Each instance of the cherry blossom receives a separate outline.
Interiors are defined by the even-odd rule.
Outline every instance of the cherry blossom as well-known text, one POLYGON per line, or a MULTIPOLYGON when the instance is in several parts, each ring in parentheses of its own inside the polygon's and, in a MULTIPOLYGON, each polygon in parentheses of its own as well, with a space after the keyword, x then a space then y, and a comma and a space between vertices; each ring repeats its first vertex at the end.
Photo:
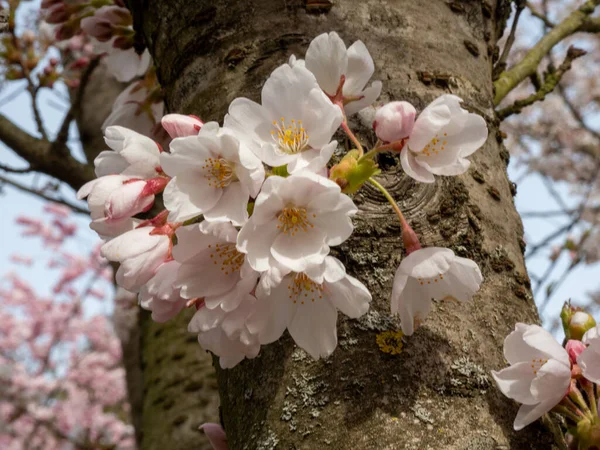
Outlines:
POLYGON ((341 193, 340 187, 335 183, 312 172, 301 172, 286 178, 272 176, 267 178, 259 195, 256 200, 253 214, 240 231, 237 242, 239 251, 246 253, 249 264, 257 271, 265 271, 275 262, 297 272, 303 272, 309 265, 322 263, 329 252, 329 246, 339 245, 349 237, 353 230, 353 225, 350 217, 357 213, 357 208, 349 197, 341 193))
POLYGON ((200 430, 204 431, 204 432, 212 446, 214 450, 228 450, 228 446, 225 432, 221 425, 214 423, 206 423, 200 426, 200 430))
POLYGON ((158 102, 152 102, 149 106, 144 107, 150 94, 147 87, 136 82, 129 85, 114 101, 111 112, 102 125, 102 129, 105 130, 109 127, 114 126, 120 126, 128 128, 145 136, 153 136, 156 125, 162 116, 164 109, 164 105, 162 101, 158 102))
POLYGON ((597 326, 589 330, 584 336, 583 342, 588 345, 587 349, 582 352, 577 358, 577 363, 581 368, 584 377, 595 383, 600 383, 600 326, 597 326))
POLYGON ((156 234, 155 228, 147 226, 129 231, 104 244, 101 248, 102 255, 109 260, 121 263, 116 274, 116 280, 119 285, 129 291, 136 292, 153 277, 160 265, 168 259, 171 245, 171 238, 164 234, 156 234))
POLYGON ((321 264, 307 267, 303 272, 297 273, 281 267, 276 281, 272 279, 272 274, 265 272, 256 291, 257 301, 256 311, 248 321, 248 330, 258 335, 258 339, 261 344, 268 344, 280 338, 286 328, 295 342, 315 359, 328 357, 337 347, 337 310, 352 318, 359 318, 368 311, 371 295, 361 282, 347 274, 341 262, 333 257, 326 257, 321 264))
POLYGON ((522 403, 514 423, 515 430, 519 430, 533 422, 549 411, 559 403, 568 392, 571 379, 571 368, 567 351, 554 339, 552 335, 539 326, 517 323, 515 329, 504 341, 504 356, 511 366, 500 371, 493 371, 492 374, 502 393, 508 397, 522 403))
POLYGON ((164 198, 165 205, 170 212, 169 221, 183 221, 203 214, 206 221, 231 221, 236 225, 242 225, 248 218, 247 206, 249 198, 256 196, 264 179, 264 168, 259 159, 233 136, 220 128, 215 122, 204 124, 197 136, 182 137, 173 140, 170 145, 171 153, 162 153, 161 158, 162 169, 169 175, 173 177, 165 189, 164 198))
POLYGON ((203 123, 198 117, 191 115, 173 114, 169 114, 162 117, 161 122, 162 125, 172 139, 179 137, 191 136, 198 135, 203 123))
POLYGON ((301 65, 290 66, 286 64, 276 69, 270 76, 263 86, 260 105, 246 98, 237 98, 229 105, 229 113, 224 120, 224 126, 231 129, 239 140, 246 145, 265 163, 274 167, 286 165, 289 173, 293 173, 303 169, 317 172, 325 167, 338 143, 330 140, 342 121, 342 113, 321 91, 313 75, 301 65))
POLYGON ((157 322, 165 322, 176 316, 186 305, 186 300, 180 296, 180 290, 172 286, 175 282, 180 265, 177 261, 171 260, 161 265, 156 271, 155 275, 146 283, 140 288, 139 297, 140 305, 145 309, 152 311, 152 319, 157 322))
POLYGON ((255 333, 251 332, 246 324, 248 317, 256 310, 256 298, 248 295, 240 305, 230 312, 224 311, 222 307, 218 305, 212 308, 205 304, 196 313, 189 324, 188 330, 192 332, 198 332, 198 340, 201 346, 219 357, 220 366, 225 369, 234 367, 245 358, 251 359, 256 357, 260 350, 260 344, 255 333))
POLYGON ((382 87, 381 81, 374 81, 369 88, 365 88, 374 72, 374 63, 366 47, 362 41, 356 41, 347 50, 343 41, 336 32, 320 34, 311 42, 305 56, 305 67, 313 73, 324 92, 331 97, 335 96, 339 86, 341 77, 345 77, 342 93, 346 100, 344 108, 347 115, 351 115, 372 104, 380 95, 382 87))
POLYGON ((120 174, 145 179, 156 177, 161 172, 160 163, 160 147, 156 142, 149 138, 130 129, 119 126, 112 126, 105 129, 104 133, 106 144, 112 149, 103 151, 98 155, 94 161, 96 175, 100 177, 113 174, 120 174))
POLYGON ((416 110, 410 103, 403 101, 396 101, 385 104, 377 110, 373 124, 374 129, 378 138, 385 142, 391 142, 400 140, 408 137, 411 133, 415 122, 416 110))
POLYGON ((212 309, 219 306, 226 312, 236 309, 239 305, 255 287, 258 277, 245 259, 244 255, 237 250, 236 243, 238 232, 236 228, 229 223, 212 223, 205 221, 199 224, 181 227, 176 231, 177 243, 173 248, 173 256, 181 265, 174 285, 181 289, 181 294, 184 298, 191 299, 199 297, 204 298, 207 306, 212 309))
POLYGON ((391 313, 400 315, 402 329, 405 335, 412 335, 419 323, 425 320, 431 309, 432 299, 441 300, 452 298, 462 301, 469 301, 478 290, 483 280, 480 270, 476 263, 469 259, 456 256, 449 248, 430 247, 416 250, 409 254, 401 263, 396 272, 393 284, 391 303, 391 313))
POLYGON ((439 97, 426 107, 416 119, 405 149, 401 153, 401 163, 404 170, 408 175, 418 181, 429 183, 434 182, 434 175, 459 175, 465 172, 471 163, 465 158, 473 153, 481 147, 487 139, 488 132, 485 120, 480 116, 469 112, 460 106, 462 99, 453 95, 446 94, 439 97))

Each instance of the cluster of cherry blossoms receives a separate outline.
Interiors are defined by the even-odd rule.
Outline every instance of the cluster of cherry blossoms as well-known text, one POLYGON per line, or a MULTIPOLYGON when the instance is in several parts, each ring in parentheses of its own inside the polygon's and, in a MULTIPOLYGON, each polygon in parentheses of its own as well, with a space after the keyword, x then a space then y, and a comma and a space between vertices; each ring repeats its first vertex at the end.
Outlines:
POLYGON ((598 414, 600 395, 600 328, 591 315, 566 303, 561 313, 561 317, 566 336, 563 348, 551 334, 539 326, 517 323, 514 331, 506 337, 504 344, 504 355, 510 366, 492 374, 503 394, 522 404, 514 423, 515 430, 519 430, 530 424, 549 412, 556 413, 564 417, 567 427, 565 438, 570 448, 584 449, 595 448, 600 444, 600 418, 598 414))
POLYGON ((162 118, 162 125, 171 138, 168 147, 125 127, 108 126, 104 136, 109 149, 95 158, 96 179, 83 186, 77 196, 87 199, 92 219, 91 227, 106 241, 100 250, 107 259, 120 263, 115 279, 122 288, 139 293, 139 300, 156 321, 167 321, 188 306, 196 309, 188 330, 198 333, 199 344, 219 356, 222 368, 232 367, 245 358, 256 358, 261 346, 278 340, 286 329, 298 345, 315 358, 328 357, 337 346, 337 311, 355 319, 367 313, 372 295, 361 282, 347 273, 342 262, 330 255, 330 248, 344 243, 353 233, 352 217, 359 211, 350 196, 368 182, 382 191, 398 215, 403 228, 402 237, 408 255, 397 270, 391 297, 391 312, 400 315, 403 332, 409 336, 430 311, 432 299, 471 300, 483 280, 477 264, 444 248, 423 248, 389 193, 373 177, 379 173, 374 156, 383 151, 399 153, 405 173, 420 182, 435 182, 434 175, 459 175, 469 168, 467 157, 483 145, 488 135, 484 119, 463 109, 459 97, 444 94, 419 113, 407 102, 391 102, 378 109, 373 126, 379 141, 367 152, 349 127, 347 117, 376 102, 382 87, 378 80, 367 86, 375 70, 372 59, 362 41, 347 47, 336 33, 322 34, 312 41, 303 60, 293 58, 272 72, 262 88, 260 103, 238 97, 230 105, 222 126, 215 122, 204 123, 196 117, 170 114, 162 118), (339 146, 333 135, 341 128, 355 147, 333 165, 332 158, 339 146), (161 211, 154 200, 161 194, 165 209, 161 211))

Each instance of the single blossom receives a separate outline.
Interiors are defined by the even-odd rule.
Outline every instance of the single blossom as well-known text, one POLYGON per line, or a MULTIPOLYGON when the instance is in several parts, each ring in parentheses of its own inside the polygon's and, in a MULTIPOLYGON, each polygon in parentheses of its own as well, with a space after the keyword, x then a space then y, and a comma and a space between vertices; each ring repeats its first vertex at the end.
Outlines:
POLYGON ((131 230, 135 227, 136 221, 129 216, 124 216, 119 219, 112 218, 110 219, 105 216, 106 205, 109 198, 119 190, 124 188, 125 184, 132 178, 122 175, 107 175, 90 181, 82 186, 77 193, 77 199, 87 198, 88 205, 92 221, 90 227, 99 234, 101 238, 106 239, 114 237, 131 230))
POLYGON ((138 292, 141 287, 153 277, 161 264, 168 260, 171 246, 171 238, 164 234, 156 234, 155 228, 149 226, 131 230, 119 236, 104 244, 101 248, 101 255, 111 261, 121 263, 116 274, 116 282, 123 288, 132 292, 138 292))
POLYGON ((184 298, 191 299, 200 297, 205 299, 205 303, 209 309, 220 307, 226 312, 233 311, 244 301, 256 285, 258 276, 245 259, 244 255, 238 251, 236 247, 237 229, 229 223, 213 223, 204 220, 202 223, 179 228, 176 232, 177 244, 173 248, 173 257, 182 265, 179 269, 175 286, 181 289, 181 294, 184 298))
POLYGON ((316 359, 329 356, 337 347, 337 310, 352 318, 358 318, 368 311, 371 294, 361 282, 347 274, 341 262, 335 258, 328 256, 321 264, 309 266, 302 272, 293 272, 281 266, 274 276, 273 271, 265 272, 256 290, 257 302, 256 312, 250 317, 247 323, 250 331, 258 335, 258 340, 262 345, 277 341, 287 328, 295 343, 316 359))
POLYGON ((389 142, 398 141, 407 137, 411 134, 415 122, 416 110, 410 103, 403 101, 396 101, 385 104, 377 110, 373 124, 374 129, 378 138, 385 142, 389 142))
POLYGON ((101 177, 107 175, 120 174, 143 179, 147 179, 155 177, 161 172, 160 163, 160 146, 153 140, 132 130, 119 126, 112 126, 104 129, 105 142, 112 149, 103 151, 95 158, 94 163, 96 176, 101 177))
POLYGON ((114 5, 103 6, 96 10, 92 16, 86 17, 81 20, 81 28, 88 36, 96 39, 101 42, 109 41, 115 34, 119 28, 130 27, 132 24, 132 18, 129 9, 114 5))
POLYGON ((588 345, 587 349, 580 354, 577 359, 577 363, 581 367, 583 375, 586 379, 600 385, 600 325, 597 326, 587 331, 583 338, 583 343, 588 345))
POLYGON ((458 175, 466 172, 471 163, 465 158, 477 150, 485 143, 488 133, 486 122, 481 116, 469 112, 460 106, 462 99, 453 95, 446 94, 439 97, 426 107, 417 118, 407 143, 401 154, 401 163, 404 170, 408 175, 418 181, 430 183, 435 181, 434 175, 458 175))
POLYGON ((214 450, 228 450, 228 446, 225 432, 220 424, 212 423, 206 423, 201 425, 199 429, 203 431, 207 437, 214 450))
POLYGON ((272 176, 267 178, 255 203, 253 214, 240 231, 237 241, 239 251, 247 254, 247 258, 254 271, 267 271, 274 261, 292 271, 303 272, 309 265, 322 263, 329 252, 330 246, 339 245, 349 237, 353 230, 351 218, 358 210, 350 198, 342 193, 339 186, 326 178, 310 172, 301 172, 286 178, 272 176))
POLYGON ((196 313, 188 325, 188 331, 198 333, 198 340, 201 346, 219 357, 220 366, 224 369, 233 367, 246 358, 251 359, 257 356, 260 350, 260 344, 255 333, 251 332, 246 324, 248 317, 256 310, 256 297, 248 296, 236 309, 226 312, 218 305, 211 309, 208 305, 204 304, 196 313))
POLYGON ((163 127, 172 139, 179 137, 191 136, 198 135, 203 123, 198 117, 190 115, 173 114, 169 114, 162 117, 161 123, 163 127))
POLYGON ((350 102, 344 106, 346 114, 351 115, 374 103, 381 93, 382 85, 381 81, 375 81, 366 89, 367 84, 374 72, 374 63, 366 47, 362 41, 356 41, 347 50, 343 41, 336 32, 320 34, 311 42, 305 56, 305 67, 313 73, 324 92, 331 97, 335 95, 338 89, 341 77, 345 77, 342 93, 350 102))
POLYGON ((396 272, 392 288, 391 309, 392 313, 400 315, 402 330, 405 335, 412 335, 417 325, 425 319, 431 309, 432 299, 441 300, 452 298, 462 301, 469 301, 478 290, 483 279, 480 270, 476 263, 469 259, 456 256, 450 249, 434 247, 420 249, 412 252, 402 261, 396 272))
POLYGON ((184 221, 203 214, 206 221, 232 222, 236 225, 242 225, 248 218, 247 206, 249 198, 257 195, 265 175, 263 165, 256 156, 225 129, 221 129, 215 122, 204 124, 197 136, 191 136, 174 139, 170 145, 171 153, 162 153, 161 158, 161 165, 166 174, 173 177, 166 188, 164 194, 165 205, 170 212, 169 221, 184 221))
POLYGON ((244 143, 265 163, 274 167, 286 165, 290 174, 303 169, 317 172, 324 168, 331 157, 338 143, 330 140, 342 121, 342 113, 322 92, 312 74, 300 65, 290 66, 286 64, 276 69, 267 80, 262 88, 261 105, 245 98, 237 98, 231 104, 224 120, 224 126, 232 129, 236 136, 244 143))
POLYGON ((137 132, 145 136, 151 137, 155 137, 156 127, 163 114, 164 108, 164 102, 156 102, 146 105, 150 93, 146 87, 140 86, 138 82, 134 82, 127 87, 114 101, 110 115, 106 118, 101 128, 105 131, 108 127, 115 126, 121 126, 137 132))
POLYGON ((186 305, 186 300, 180 296, 180 289, 173 287, 180 265, 177 261, 172 260, 162 264, 150 280, 140 288, 139 297, 139 302, 143 308, 152 312, 152 319, 157 322, 165 322, 176 316, 186 305))
POLYGON ((556 406, 568 392, 571 379, 571 372, 569 358, 566 350, 554 339, 552 335, 539 326, 517 323, 515 329, 504 341, 504 356, 511 366, 497 372, 492 370, 493 377, 504 395, 522 404, 515 419, 514 426, 515 430, 519 430, 536 420, 556 406))

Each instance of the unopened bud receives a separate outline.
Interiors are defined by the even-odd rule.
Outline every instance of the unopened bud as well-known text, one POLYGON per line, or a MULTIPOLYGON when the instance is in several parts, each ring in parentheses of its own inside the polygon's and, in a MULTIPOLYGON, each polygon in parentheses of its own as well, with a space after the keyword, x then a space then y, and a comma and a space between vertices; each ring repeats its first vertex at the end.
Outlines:
POLYGON ((567 341, 565 348, 569 356, 570 360, 572 364, 577 364, 577 358, 587 347, 579 340, 571 339, 567 341))
POLYGON ((385 142, 389 142, 398 141, 409 136, 412 131, 414 125, 416 114, 416 109, 410 103, 403 101, 394 101, 383 106, 377 110, 373 124, 374 129, 378 138, 385 142))
POLYGON ((48 13, 45 18, 45 21, 50 24, 60 24, 66 22, 69 18, 69 11, 64 3, 57 3, 48 10, 48 13))
POLYGON ((563 307, 560 315, 564 330, 566 339, 581 340, 587 331, 596 326, 596 322, 592 316, 578 307, 573 307, 568 301, 563 307))
POLYGON ((179 137, 197 135, 204 123, 199 118, 190 115, 172 114, 168 114, 161 119, 161 123, 164 128, 172 139, 179 137))
POLYGON ((55 36, 56 40, 59 41, 66 40, 70 39, 75 35, 76 29, 75 27, 66 23, 60 26, 56 29, 55 36))

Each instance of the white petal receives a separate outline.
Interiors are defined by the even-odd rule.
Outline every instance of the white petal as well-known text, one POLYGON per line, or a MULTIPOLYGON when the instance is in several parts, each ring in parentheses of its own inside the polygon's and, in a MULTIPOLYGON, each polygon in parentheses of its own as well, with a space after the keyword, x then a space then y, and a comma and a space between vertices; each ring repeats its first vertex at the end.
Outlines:
POLYGON ((348 275, 346 275, 343 279, 333 283, 326 283, 326 287, 329 292, 328 299, 335 307, 347 316, 353 319, 359 318, 367 312, 369 308, 369 304, 371 300, 371 295, 365 286, 358 280, 348 275))
POLYGON ((353 43, 347 50, 348 63, 346 73, 346 79, 343 90, 344 95, 359 95, 364 88, 374 72, 374 63, 364 43, 360 40, 353 43))
POLYGON ((288 327, 288 331, 298 346, 302 348, 315 359, 324 358, 330 355, 335 349, 337 345, 337 311, 329 302, 324 299, 320 299, 314 302, 309 302, 297 303, 296 311, 288 327))
POLYGON ((340 82, 341 75, 347 72, 348 58, 345 44, 335 32, 321 34, 313 39, 308 48, 305 57, 305 67, 314 74, 321 88, 330 95, 334 95, 340 82))
POLYGON ((533 405, 522 405, 519 410, 514 422, 514 429, 518 431, 535 421, 551 410, 556 404, 551 401, 547 401, 533 405))
POLYGON ((579 355, 577 359, 577 364, 581 367, 584 377, 593 383, 600 384, 600 352, 597 351, 597 349, 590 346, 579 355))
POLYGON ((402 330, 406 336, 414 334, 415 321, 424 321, 431 309, 432 304, 430 296, 425 295, 425 291, 419 289, 418 283, 415 279, 407 277, 397 270, 394 282, 392 293, 392 313, 397 312, 400 316, 402 330))
POLYGON ((280 233, 273 242, 271 249, 271 254, 279 263, 296 272, 302 272, 309 264, 320 264, 328 253, 330 248, 325 244, 326 236, 320 229, 310 229, 305 232, 300 230, 293 236, 288 233, 280 233))
POLYGON ((170 211, 169 216, 169 220, 173 222, 185 221, 208 211, 215 206, 223 194, 223 190, 209 185, 206 179, 197 173, 192 171, 182 173, 172 179, 167 185, 163 193, 163 200, 166 208, 170 211))
POLYGON ((231 221, 236 226, 240 226, 248 220, 248 212, 247 210, 249 195, 245 187, 239 182, 234 182, 222 190, 223 194, 215 206, 203 214, 206 221, 226 222, 231 221))
POLYGON ((455 256, 451 249, 436 247, 426 247, 413 252, 402 261, 398 270, 407 275, 414 278, 433 278, 441 274, 445 274, 449 269, 455 260, 455 256))
POLYGON ((270 296, 262 290, 260 283, 257 289, 256 294, 257 298, 256 311, 247 321, 247 326, 251 333, 257 334, 261 344, 267 344, 275 341, 280 338, 283 333, 288 326, 295 311, 296 307, 288 297, 289 288, 293 281, 293 276, 290 275, 285 277, 280 285, 271 290, 270 296))
POLYGON ((492 375, 502 393, 509 398, 523 404, 533 405, 539 402, 531 393, 531 384, 536 376, 529 362, 522 362, 510 366, 498 372, 492 370, 492 375))
POLYGON ((112 261, 123 261, 126 259, 131 258, 146 252, 154 248, 162 239, 169 239, 163 235, 150 235, 152 227, 145 227, 132 230, 104 244, 101 248, 101 255, 112 261))
POLYGON ((129 164, 121 155, 114 151, 107 150, 101 152, 94 160, 95 171, 96 177, 100 178, 103 176, 122 173, 127 168, 129 164))
POLYGON ((550 358, 537 372, 536 377, 531 384, 531 394, 540 401, 550 401, 551 399, 555 401, 555 405, 558 404, 567 393, 569 388, 571 377, 570 365, 566 365, 556 360, 550 358))
POLYGON ((436 135, 442 128, 449 124, 452 118, 449 107, 445 105, 428 105, 417 118, 407 144, 409 149, 415 152, 421 152, 424 148, 436 135))
POLYGON ((363 98, 359 100, 354 101, 347 104, 344 108, 347 115, 352 115, 373 104, 379 97, 381 93, 382 87, 381 81, 374 81, 371 85, 360 94, 363 98))
POLYGON ((400 153, 402 167, 406 174, 417 181, 427 183, 431 183, 435 181, 434 176, 426 169, 418 163, 413 152, 411 152, 408 148, 404 148, 400 153))
POLYGON ((523 339, 525 343, 547 355, 547 357, 557 360, 566 366, 570 368, 570 360, 566 351, 549 332, 538 326, 532 325, 523 333, 523 339))
POLYGON ((254 216, 251 217, 242 228, 238 236, 237 244, 239 251, 247 254, 247 259, 252 268, 257 271, 261 272, 269 269, 271 256, 271 248, 275 240, 280 233, 277 220, 273 220, 264 224, 258 225, 254 224, 252 220, 254 216))

